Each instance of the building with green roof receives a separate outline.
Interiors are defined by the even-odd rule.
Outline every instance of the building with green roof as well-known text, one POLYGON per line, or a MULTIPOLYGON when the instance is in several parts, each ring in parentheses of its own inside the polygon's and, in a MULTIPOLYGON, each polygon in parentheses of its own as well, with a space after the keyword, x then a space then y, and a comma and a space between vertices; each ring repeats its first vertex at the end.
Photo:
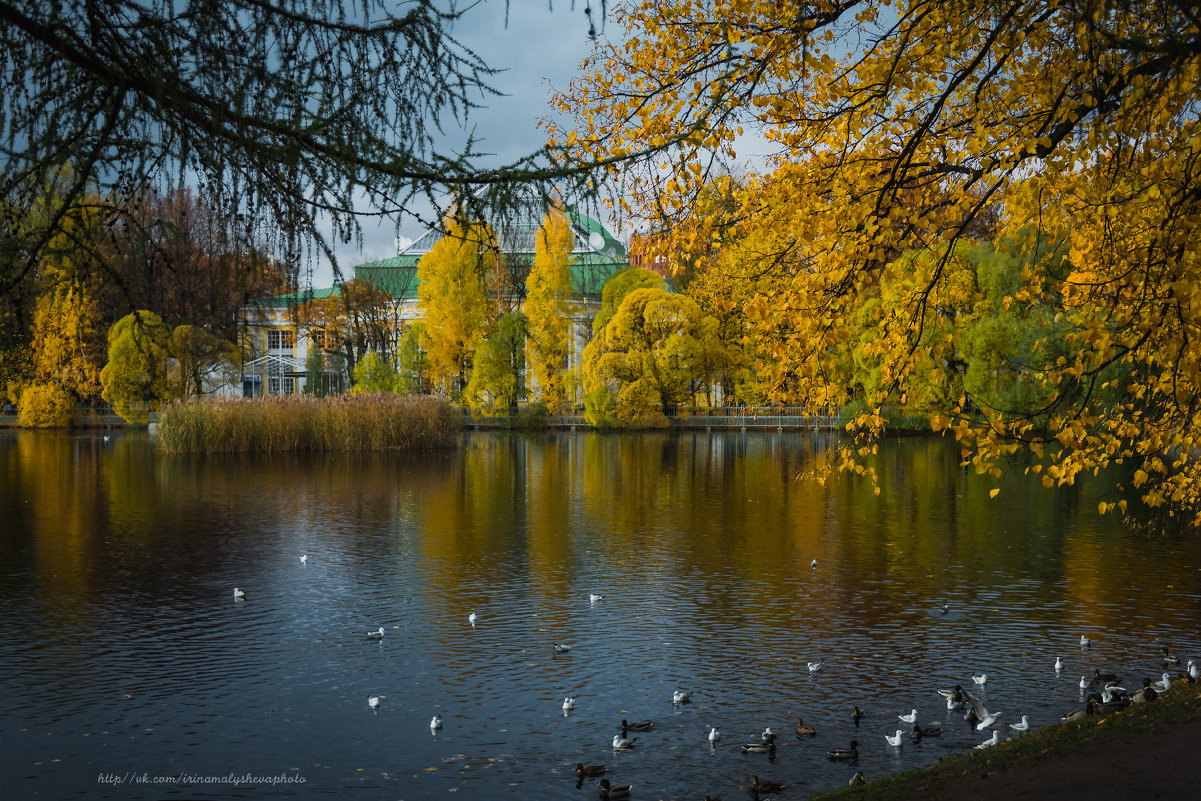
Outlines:
MULTIPOLYGON (((302 391, 305 380, 304 365, 309 349, 320 336, 298 324, 297 309, 314 300, 324 300, 341 295, 342 285, 255 299, 244 305, 240 338, 245 362, 241 395, 280 394, 302 391)), ((591 335, 591 321, 599 308, 602 287, 609 277, 629 267, 627 247, 598 221, 570 207, 566 210, 575 240, 572 252, 572 282, 574 293, 568 303, 573 318, 575 346, 568 367, 574 368, 591 335)), ((354 266, 353 279, 368 282, 395 300, 391 307, 397 332, 422 319, 418 303, 418 262, 444 234, 431 228, 395 256, 354 266)), ((523 278, 532 265, 541 218, 526 214, 493 226, 501 250, 511 271, 523 278)), ((339 391, 348 385, 346 373, 327 358, 326 390, 339 391)))

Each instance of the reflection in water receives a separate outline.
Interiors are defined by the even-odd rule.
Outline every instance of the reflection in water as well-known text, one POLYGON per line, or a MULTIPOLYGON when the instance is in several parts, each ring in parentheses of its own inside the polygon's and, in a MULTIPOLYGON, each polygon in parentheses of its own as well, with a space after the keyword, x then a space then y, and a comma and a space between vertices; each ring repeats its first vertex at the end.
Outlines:
MULTIPOLYGON (((1158 679, 1160 643, 1185 656, 1201 652, 1194 623, 1201 604, 1201 555, 1196 537, 1129 533, 1113 518, 1098 518, 1087 487, 1050 493, 1014 474, 998 497, 959 464, 955 445, 932 439, 898 440, 880 451, 881 493, 850 477, 821 486, 794 478, 827 456, 828 438, 793 434, 466 435, 459 450, 419 455, 170 456, 155 452, 144 434, 0 433, 0 556, 7 575, 0 592, 2 774, 22 783, 21 795, 158 798, 163 788, 130 783, 132 775, 287 778, 272 790, 282 795, 339 797, 352 787, 422 800, 460 789, 490 796, 561 797, 577 788, 576 763, 606 763, 613 784, 635 784, 646 797, 681 798, 745 792, 750 774, 788 784, 792 798, 843 786, 858 769, 872 778, 967 751, 986 738, 948 710, 936 690, 988 674, 980 693, 1006 738, 1024 713, 1038 729, 1080 704, 1079 678, 1097 668, 1158 679), (943 721, 945 734, 894 748, 883 739, 913 707, 922 726, 943 721), (656 722, 630 750, 611 747, 622 720, 656 722), (775 750, 742 752, 768 726, 779 734, 775 750), (826 753, 858 740, 857 763, 829 762, 826 753), (793 736, 798 717, 816 729, 813 736, 793 736), (691 693, 690 704, 672 704, 676 691, 691 693)), ((174 795, 244 796, 249 786, 224 783, 173 785, 174 795)))

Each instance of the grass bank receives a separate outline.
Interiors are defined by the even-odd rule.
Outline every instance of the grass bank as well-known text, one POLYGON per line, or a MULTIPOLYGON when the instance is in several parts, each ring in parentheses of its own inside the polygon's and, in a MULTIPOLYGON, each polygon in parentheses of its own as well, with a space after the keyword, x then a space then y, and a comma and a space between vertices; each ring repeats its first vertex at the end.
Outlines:
MULTIPOLYGON (((1022 797, 1043 798, 1053 794, 1045 779, 1048 767, 1070 771, 1066 764, 1075 756, 1103 749, 1108 759, 1095 760, 1080 779, 1080 798, 1098 794, 1097 782, 1106 783, 1106 775, 1119 762, 1124 779, 1138 779, 1137 768, 1157 771, 1168 757, 1157 740, 1155 753, 1143 757, 1133 745, 1176 727, 1201 721, 1201 686, 1177 680, 1169 693, 1152 703, 1131 706, 1080 722, 1054 725, 1003 742, 999 745, 942 761, 938 764, 901 773, 862 785, 816 796, 823 799, 856 799, 860 801, 965 798, 979 796, 979 783, 989 776, 1005 775, 1012 790, 1022 797)), ((1194 781, 1201 768, 1195 758, 1196 739, 1169 738, 1186 750, 1182 759, 1194 766, 1194 775, 1178 777, 1187 782, 1194 781)))
POLYGON ((340 395, 323 398, 295 395, 227 400, 205 399, 176 403, 160 411, 158 427, 159 442, 166 451, 180 453, 268 453, 306 451, 366 452, 393 449, 416 450, 448 446, 462 426, 459 417, 445 400, 428 396, 378 394, 370 395, 340 395))

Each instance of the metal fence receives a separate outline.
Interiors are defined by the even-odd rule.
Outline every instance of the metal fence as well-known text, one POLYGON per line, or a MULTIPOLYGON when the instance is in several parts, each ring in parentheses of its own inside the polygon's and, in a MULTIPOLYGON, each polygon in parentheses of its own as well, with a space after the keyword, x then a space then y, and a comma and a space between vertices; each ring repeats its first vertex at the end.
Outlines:
MULTIPOLYGON (((834 430, 840 428, 838 414, 810 414, 800 407, 685 407, 677 409, 675 414, 668 416, 669 428, 684 430, 790 431, 805 430, 834 430)), ((582 413, 547 416, 540 425, 554 429, 580 430, 593 428, 582 413)), ((478 429, 513 427, 516 417, 502 416, 474 418, 464 411, 465 426, 478 429)))

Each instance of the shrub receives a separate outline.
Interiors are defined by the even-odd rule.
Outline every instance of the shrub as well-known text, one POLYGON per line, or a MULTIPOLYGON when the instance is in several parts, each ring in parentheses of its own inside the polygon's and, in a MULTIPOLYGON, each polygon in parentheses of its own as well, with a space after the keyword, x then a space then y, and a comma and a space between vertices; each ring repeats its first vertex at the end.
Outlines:
POLYGON ((26 387, 20 396, 18 407, 18 425, 28 428, 63 428, 70 427, 73 421, 76 403, 72 395, 58 384, 33 384, 26 387))

